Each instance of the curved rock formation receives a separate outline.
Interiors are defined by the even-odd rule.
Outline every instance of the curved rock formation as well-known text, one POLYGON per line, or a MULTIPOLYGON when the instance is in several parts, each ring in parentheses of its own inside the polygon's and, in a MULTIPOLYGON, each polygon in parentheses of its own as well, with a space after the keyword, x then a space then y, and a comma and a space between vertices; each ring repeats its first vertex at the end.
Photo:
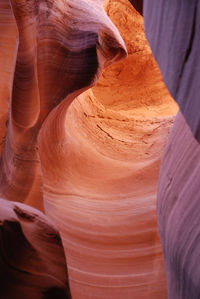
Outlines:
POLYGON ((12 299, 16 298, 45 299, 55 298, 64 299, 71 298, 69 291, 67 272, 65 261, 65 257, 60 237, 56 229, 42 213, 37 210, 20 203, 10 202, 0 199, 0 203, 1 207, 0 212, 0 282, 1 298, 7 298, 12 299))
POLYGON ((158 206, 159 226, 165 261, 165 267, 167 276, 168 288, 168 297, 171 299, 181 298, 185 299, 189 298, 196 299, 200 297, 200 268, 198 267, 200 244, 199 236, 200 230, 199 211, 199 163, 200 149, 199 144, 192 134, 192 133, 182 114, 180 112, 177 117, 164 152, 161 168, 158 195, 158 206))
POLYGON ((0 4, 0 33, 1 31, 0 40, 0 73, 1 77, 0 84, 0 108, 1 106, 0 113, 0 153, 4 142, 6 127, 6 123, 8 116, 7 117, 8 111, 8 103, 10 99, 11 95, 11 89, 13 78, 14 72, 13 59, 16 54, 17 40, 17 30, 14 17, 8 0, 2 0, 0 4))
MULTIPOLYGON (((108 14, 103 9, 103 1, 81 0, 82 1, 46 0, 37 1, 11 0, 16 23, 10 12, 13 51, 10 59, 15 67, 7 130, 1 161, 0 192, 5 199, 24 202, 41 209, 44 200, 45 213, 52 219, 59 229, 64 246, 68 264, 70 284, 73 299, 113 298, 117 299, 148 298, 166 298, 166 293, 161 248, 157 230, 155 204, 160 156, 174 118, 177 108, 172 101, 162 81, 160 73, 149 48, 143 32, 143 19, 132 7, 128 1, 105 1, 104 5, 108 14), (16 27, 18 29, 19 45, 15 52, 16 27), (126 56, 128 50, 129 58, 109 67, 114 62, 126 56), (108 16, 115 22, 125 41, 126 47, 118 31, 108 16), (98 84, 93 88, 101 74, 102 69, 107 66, 98 84)), ((9 5, 0 7, 9 11, 9 5)), ((9 74, 12 84, 12 70, 9 74)))
POLYGON ((77 299, 112 298, 125 299, 140 298, 165 298, 166 294, 161 249, 157 231, 155 205, 160 155, 173 121, 172 111, 176 112, 176 107, 173 103, 163 83, 144 36, 142 19, 135 11, 127 1, 107 1, 106 7, 108 15, 115 21, 125 40, 129 55, 128 59, 115 64, 104 71, 96 87, 79 95, 69 108, 66 115, 63 103, 51 113, 45 122, 39 137, 39 149, 42 168, 44 187, 44 203, 46 213, 57 225, 62 237, 68 262, 70 284, 73 298, 77 299), (130 28, 134 29, 130 35, 130 28))
POLYGON ((100 1, 95 4, 84 0, 79 2, 59 0, 55 2, 50 0, 37 2, 33 1, 21 1, 13 0, 11 2, 19 33, 19 45, 17 54, 8 126, 1 163, 1 169, 0 188, 2 197, 12 200, 19 194, 18 200, 28 203, 41 208, 42 195, 41 190, 41 181, 39 159, 37 153, 37 135, 42 124, 49 112, 65 99, 65 111, 77 94, 90 86, 94 85, 103 67, 126 55, 124 43, 115 27, 106 15, 100 1))

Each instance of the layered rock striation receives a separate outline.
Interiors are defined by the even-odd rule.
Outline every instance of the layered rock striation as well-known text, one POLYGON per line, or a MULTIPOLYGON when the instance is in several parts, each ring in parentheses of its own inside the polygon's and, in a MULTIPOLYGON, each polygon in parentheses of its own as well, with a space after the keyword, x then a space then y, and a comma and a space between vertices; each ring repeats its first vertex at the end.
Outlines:
POLYGON ((34 205, 40 208, 42 207, 41 176, 39 158, 37 152, 37 135, 48 113, 65 99, 65 111, 76 95, 95 83, 103 67, 126 55, 125 46, 117 30, 106 15, 100 2, 92 5, 90 1, 83 1, 79 3, 72 1, 65 2, 61 0, 54 2, 49 0, 37 2, 31 1, 11 1, 13 11, 19 35, 19 43, 12 62, 15 67, 12 92, 12 98, 10 102, 9 119, 1 163, 1 176, 0 180, 2 196, 12 200, 19 194, 18 200, 34 205))
POLYGON ((166 298, 165 279, 162 261, 162 254, 157 230, 156 217, 156 196, 158 175, 161 153, 173 121, 173 115, 177 110, 168 93, 163 83, 158 69, 144 36, 142 19, 127 1, 108 1, 105 7, 110 18, 115 22, 127 45, 128 58, 111 66, 105 70, 96 86, 90 90, 83 93, 76 98, 65 114, 62 105, 52 112, 49 116, 40 132, 39 141, 39 147, 44 183, 44 203, 46 212, 57 225, 62 237, 68 262, 70 284, 73 298, 162 298, 166 298), (52 135, 55 145, 51 145, 52 135))
POLYGON ((144 1, 144 17, 147 36, 151 46, 154 55, 159 65, 166 84, 170 92, 180 106, 180 110, 169 138, 163 157, 160 175, 158 194, 158 219, 161 239, 163 247, 166 274, 168 285, 168 297, 171 299, 181 298, 186 299, 197 299, 200 295, 200 272, 198 264, 199 258, 199 235, 200 231, 199 210, 199 154, 200 128, 199 121, 200 117, 199 108, 199 62, 200 64, 199 55, 200 41, 199 37, 200 25, 199 21, 200 7, 199 1, 161 1, 155 5, 155 1, 144 1))
POLYGON ((70 295, 67 270, 65 262, 65 257, 63 248, 59 233, 52 223, 42 213, 37 210, 20 203, 7 201, 0 199, 0 266, 0 297, 12 299, 17 298, 44 299, 56 298, 65 299, 71 299, 70 295))
MULTIPOLYGON (((46 215, 54 222, 60 232, 65 252, 69 274, 70 287, 73 299, 113 298, 117 299, 148 298, 166 298, 166 291, 162 255, 156 220, 156 194, 161 152, 165 144, 177 110, 165 87, 144 35, 143 20, 127 0, 113 1, 50 1, 25 1, 11 0, 11 7, 7 1, 3 0, 0 10, 1 16, 6 13, 9 19, 0 18, 0 26, 9 31, 5 38, 9 38, 9 54, 6 61, 7 72, 1 71, 8 77, 3 84, 6 91, 0 98, 5 107, 1 120, 5 127, 7 98, 9 98, 9 106, 8 119, 1 159, 0 188, 1 195, 5 200, 20 201, 45 211, 46 215)), ((3 63, 7 48, 2 48, 1 57, 3 63)), ((38 237, 43 239, 42 232, 38 231, 38 237)), ((27 239, 31 233, 31 228, 27 232, 27 239)))

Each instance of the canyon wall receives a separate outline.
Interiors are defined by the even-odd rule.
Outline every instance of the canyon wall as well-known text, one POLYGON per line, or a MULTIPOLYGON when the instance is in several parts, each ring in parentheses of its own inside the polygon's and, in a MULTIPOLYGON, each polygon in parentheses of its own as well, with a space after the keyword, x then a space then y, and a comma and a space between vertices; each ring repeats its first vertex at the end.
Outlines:
POLYGON ((157 227, 156 214, 156 195, 161 153, 168 137, 177 109, 162 80, 158 67, 153 58, 144 34, 143 19, 127 0, 114 1, 105 1, 103 10, 103 1, 43 1, 37 2, 33 0, 25 1, 11 0, 12 10, 7 1, 3 0, 0 9, 2 18, 0 25, 7 34, 1 36, 1 42, 6 44, 0 51, 3 77, 0 100, 4 108, 1 115, 1 133, 3 144, 1 160, 0 189, 1 197, 7 200, 23 202, 44 211, 60 232, 66 256, 70 287, 73 299, 113 298, 117 299, 148 298, 166 298, 166 287, 161 248, 157 227), (6 126, 7 110, 8 108, 8 121, 6 126))
POLYGON ((163 157, 160 174, 158 193, 158 220, 160 233, 163 249, 168 286, 168 297, 171 299, 196 299, 200 297, 200 270, 198 266, 200 242, 199 241, 200 226, 199 215, 199 177, 200 150, 199 143, 200 139, 199 90, 200 61, 199 57, 200 39, 199 35, 200 27, 200 5, 199 1, 167 1, 163 0, 155 4, 155 1, 144 1, 144 17, 147 36, 151 46, 154 55, 162 72, 163 77, 170 92, 180 106, 180 111, 177 117, 164 152, 163 157))
POLYGON ((17 43, 17 29, 14 17, 9 2, 6 0, 2 0, 0 4, 0 28, 1 32, 0 41, 1 46, 0 49, 0 72, 1 76, 0 85, 0 108, 1 106, 0 113, 0 151, 1 153, 4 141, 6 129, 6 124, 8 117, 8 104, 11 97, 12 85, 13 78, 14 74, 14 69, 13 60, 16 55, 17 43))
POLYGON ((1 207, 0 212, 0 294, 1 298, 15 299, 14 298, 48 299, 52 298, 67 299, 71 299, 69 288, 68 277, 63 248, 59 233, 53 224, 49 221, 47 217, 37 210, 23 204, 0 199, 0 203, 1 207))
POLYGON ((40 133, 39 142, 39 147, 44 183, 44 204, 46 213, 56 224, 62 237, 68 262, 70 284, 73 298, 162 298, 166 298, 165 278, 162 261, 162 254, 157 230, 156 213, 156 193, 161 153, 167 139, 177 108, 171 99, 163 83, 157 66, 153 59, 143 31, 143 20, 127 1, 107 1, 106 8, 108 15, 115 23, 121 33, 126 45, 129 57, 105 69, 97 85, 91 90, 84 92, 73 101, 62 121, 59 117, 62 107, 50 115, 40 133), (55 146, 51 145, 52 135, 55 146), (62 126, 66 129, 61 135, 62 126))

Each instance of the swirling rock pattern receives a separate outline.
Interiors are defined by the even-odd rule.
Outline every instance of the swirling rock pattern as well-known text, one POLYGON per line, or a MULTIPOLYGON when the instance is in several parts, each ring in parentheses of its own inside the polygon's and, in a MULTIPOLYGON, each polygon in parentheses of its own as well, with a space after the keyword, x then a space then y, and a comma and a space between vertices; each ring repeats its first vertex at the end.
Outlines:
POLYGON ((9 61, 15 68, 12 81, 12 70, 9 74, 11 83, 9 93, 13 95, 10 100, 9 117, 1 161, 0 191, 3 198, 27 203, 43 210, 43 199, 46 214, 52 219, 59 229, 64 246, 68 264, 70 285, 73 299, 101 299, 166 298, 166 293, 161 248, 156 223, 155 200, 161 152, 172 124, 177 108, 173 103, 162 81, 161 76, 144 36, 142 18, 127 1, 101 1, 83 0, 79 1, 49 0, 11 0, 13 15, 9 11, 12 22, 12 41, 13 49, 9 61), (104 67, 108 67, 103 73, 97 86, 91 89, 96 83, 104 67), (121 61, 109 67, 114 62, 126 57, 128 51, 129 56, 127 60, 121 61), (122 32, 125 43, 110 18, 122 32), (15 38, 18 33, 19 43, 16 48, 15 38), (103 8, 103 4, 107 11, 108 17, 103 8), (130 36, 130 27, 133 32, 130 36))
POLYGON ((69 287, 64 253, 59 233, 46 217, 42 213, 37 210, 20 203, 7 201, 0 199, 1 210, 0 211, 0 297, 12 299, 18 298, 43 299, 57 298, 64 299, 70 299, 69 287))
POLYGON ((52 109, 65 99, 65 110, 76 95, 83 89, 93 85, 98 77, 104 64, 108 65, 114 61, 125 56, 126 52, 124 43, 115 27, 106 15, 100 2, 92 5, 90 1, 82 1, 78 3, 74 1, 38 1, 16 1, 11 1, 19 33, 19 43, 16 61, 14 78, 7 133, 2 155, 0 184, 2 197, 13 200, 19 194, 18 200, 28 203, 41 208, 42 204, 41 180, 39 160, 37 152, 37 135, 44 120, 52 109))
POLYGON ((62 237, 68 262, 70 284, 73 298, 110 298, 126 299, 139 298, 165 298, 166 294, 161 249, 156 227, 155 204, 160 155, 173 121, 172 110, 177 111, 165 88, 144 36, 142 19, 126 1, 107 1, 106 6, 108 14, 120 29, 129 28, 123 34, 129 55, 128 59, 117 63, 104 71, 96 87, 79 95, 65 113, 64 104, 53 111, 45 122, 39 137, 39 149, 42 168, 44 187, 44 203, 46 212, 57 225, 62 237), (129 27, 135 30, 130 34, 129 27), (54 140, 55 146, 52 146, 51 140, 54 140))

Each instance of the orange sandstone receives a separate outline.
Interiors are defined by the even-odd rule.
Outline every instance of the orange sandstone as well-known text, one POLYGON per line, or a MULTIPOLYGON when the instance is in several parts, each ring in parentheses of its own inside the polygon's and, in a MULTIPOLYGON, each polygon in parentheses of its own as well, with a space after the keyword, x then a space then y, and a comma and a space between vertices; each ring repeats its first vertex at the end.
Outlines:
MULTIPOLYGON (((1 163, 1 177, 0 186, 1 196, 9 200, 18 200, 43 210, 43 203, 45 212, 58 228, 63 242, 67 261, 72 299, 101 299, 166 298, 166 291, 161 248, 157 229, 156 214, 156 195, 161 153, 171 127, 177 107, 171 99, 163 83, 158 69, 144 35, 143 20, 127 0, 111 0, 104 3, 109 19, 103 9, 103 1, 69 1, 59 0, 54 3, 50 0, 40 2, 33 11, 33 0, 20 6, 18 0, 11 0, 12 5, 19 32, 19 46, 16 55, 16 26, 12 18, 13 26, 11 31, 12 43, 8 65, 9 70, 8 79, 14 77, 14 85, 9 113, 9 123, 1 163), (125 60, 119 60, 126 56, 126 48, 129 55, 125 60), (15 76, 11 65, 15 65, 15 76), (119 31, 123 37, 125 44, 120 36, 119 31), (116 24, 118 31, 111 21, 116 24)), ((8 87, 7 95, 11 94, 8 87)))

